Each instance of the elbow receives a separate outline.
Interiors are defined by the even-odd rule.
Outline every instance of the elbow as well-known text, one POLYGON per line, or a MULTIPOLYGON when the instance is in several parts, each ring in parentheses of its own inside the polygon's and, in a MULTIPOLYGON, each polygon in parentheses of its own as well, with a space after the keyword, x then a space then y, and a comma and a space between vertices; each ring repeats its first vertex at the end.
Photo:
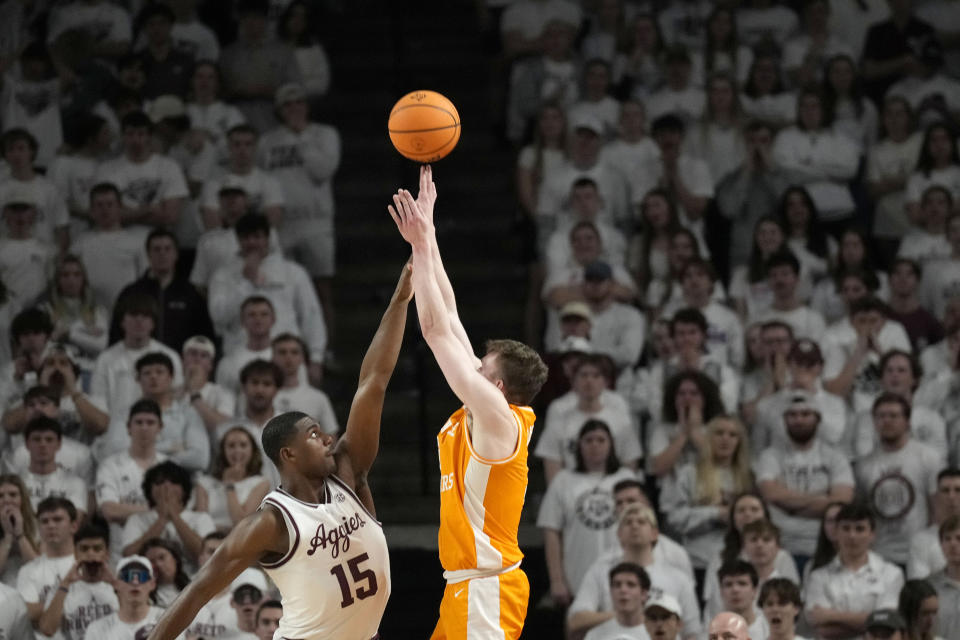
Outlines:
POLYGON ((35 628, 42 634, 48 636, 54 636, 58 630, 59 624, 59 620, 51 620, 47 617, 42 615, 41 616, 35 628))

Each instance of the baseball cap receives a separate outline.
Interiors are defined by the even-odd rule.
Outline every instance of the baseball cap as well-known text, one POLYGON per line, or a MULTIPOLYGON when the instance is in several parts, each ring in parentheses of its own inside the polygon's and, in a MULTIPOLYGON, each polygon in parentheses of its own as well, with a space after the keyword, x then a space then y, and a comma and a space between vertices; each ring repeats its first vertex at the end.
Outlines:
POLYGON ((254 587, 262 592, 266 592, 268 589, 267 581, 262 571, 252 568, 248 568, 239 574, 230 585, 230 592, 232 593, 244 586, 250 586, 254 587))
POLYGON ((279 107, 288 102, 301 100, 305 100, 307 96, 306 91, 302 85, 297 83, 287 83, 278 88, 275 94, 275 105, 279 107))
POLYGON ((189 349, 196 349, 206 353, 212 357, 216 357, 216 349, 214 344, 208 337, 200 335, 196 335, 187 339, 184 343, 182 349, 184 353, 189 349))
POLYGON ((648 611, 653 608, 660 608, 679 617, 682 617, 682 609, 677 599, 672 595, 661 591, 659 594, 648 599, 644 607, 644 611, 648 611))
POLYGON ((788 398, 787 403, 784 409, 784 413, 791 411, 801 411, 808 410, 816 413, 822 416, 822 412, 816 399, 809 393, 802 391, 794 391, 788 398))
POLYGON ((589 321, 592 321, 592 312, 587 304, 581 301, 572 301, 565 304, 559 311, 559 318, 561 319, 572 316, 582 318, 589 321))
POLYGON ((228 193, 234 193, 239 192, 246 193, 246 188, 241 177, 233 174, 229 174, 223 179, 218 193, 221 195, 228 193))
POLYGON ((584 272, 584 280, 597 281, 606 280, 612 278, 613 272, 611 266, 607 263, 601 260, 596 260, 586 265, 584 272))
POLYGON ((893 609, 879 609, 872 612, 868 617, 866 621, 865 628, 869 630, 871 628, 881 628, 893 630, 906 630, 906 624, 899 612, 893 609))
POLYGON ((570 354, 575 353, 588 354, 592 354, 594 350, 590 342, 585 338, 578 336, 566 336, 561 342, 559 346, 558 352, 562 354, 570 354))
POLYGON ((4 193, 2 207, 15 206, 29 206, 35 208, 39 206, 39 202, 34 190, 28 187, 17 184, 13 182, 10 188, 4 193))
POLYGON ((137 567, 141 567, 147 571, 150 580, 154 578, 153 566, 149 559, 140 555, 133 555, 122 558, 116 566, 116 574, 118 578, 125 569, 132 566, 137 567))
POLYGON ((146 109, 146 113, 155 124, 160 122, 168 118, 178 118, 186 116, 186 111, 185 106, 181 98, 175 95, 165 94, 158 97, 149 104, 146 109))
POLYGON ((586 129, 592 131, 598 135, 602 135, 604 130, 603 123, 595 116, 587 113, 583 113, 575 116, 572 121, 571 126, 571 130, 586 129))
POLYGON ((823 364, 824 360, 819 346, 813 341, 807 338, 801 338, 795 342, 788 355, 788 360, 801 365, 811 366, 823 364))

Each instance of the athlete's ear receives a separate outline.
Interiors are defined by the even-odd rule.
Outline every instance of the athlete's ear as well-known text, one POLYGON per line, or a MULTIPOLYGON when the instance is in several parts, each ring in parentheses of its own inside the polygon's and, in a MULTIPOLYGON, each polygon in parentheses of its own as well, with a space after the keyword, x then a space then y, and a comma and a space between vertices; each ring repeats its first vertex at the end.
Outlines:
POLYGON ((279 453, 279 457, 281 461, 286 461, 288 462, 295 458, 295 451, 290 447, 282 447, 279 453))

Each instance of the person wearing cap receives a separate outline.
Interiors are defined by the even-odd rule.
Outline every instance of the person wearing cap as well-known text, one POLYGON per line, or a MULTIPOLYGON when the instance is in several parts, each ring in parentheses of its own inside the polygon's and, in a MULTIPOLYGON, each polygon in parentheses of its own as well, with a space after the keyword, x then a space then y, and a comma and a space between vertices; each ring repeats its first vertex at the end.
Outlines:
POLYGON ((267 0, 243 0, 237 4, 236 12, 238 22, 237 39, 222 50, 219 62, 224 96, 230 102, 239 108, 248 122, 257 130, 263 132, 274 126, 274 94, 284 83, 298 82, 299 74, 293 48, 286 43, 272 38, 268 31, 268 15, 271 9, 267 0))
POLYGON ((259 640, 273 640, 274 634, 279 627, 279 622, 282 617, 283 611, 282 603, 278 600, 266 600, 260 604, 256 614, 256 635, 259 640))
POLYGON ((602 249, 601 258, 611 264, 624 265, 627 247, 627 242, 622 232, 607 221, 600 218, 604 205, 597 183, 590 177, 581 177, 576 180, 571 187, 568 207, 570 215, 561 218, 555 231, 548 236, 546 243, 546 260, 548 273, 558 271, 575 263, 570 240, 570 232, 575 224, 582 221, 594 223, 599 233, 602 249))
POLYGON ((592 563, 585 576, 567 613, 568 627, 571 632, 581 632, 612 618, 615 606, 611 598, 609 575, 610 569, 622 562, 632 563, 642 568, 650 579, 649 599, 654 600, 670 595, 682 605, 682 611, 677 612, 682 621, 682 637, 689 640, 703 633, 694 580, 681 570, 659 558, 655 549, 659 544, 660 536, 656 516, 648 506, 641 504, 627 504, 618 514, 617 538, 621 547, 608 550, 592 563))
POLYGON ((70 246, 70 254, 78 257, 83 263, 95 301, 107 309, 113 308, 119 294, 127 285, 140 277, 148 267, 145 244, 149 230, 143 226, 122 227, 122 195, 112 182, 97 182, 84 195, 88 202, 91 227, 78 235, 70 246))
POLYGON ((788 441, 782 446, 770 446, 762 452, 755 466, 756 479, 761 494, 770 506, 771 519, 783 533, 782 547, 803 561, 814 553, 820 528, 822 514, 831 502, 849 502, 854 496, 854 476, 848 459, 840 450, 829 445, 817 436, 822 413, 814 398, 807 393, 797 391, 791 396, 783 415, 788 441))
POLYGON ((297 410, 302 411, 315 418, 325 432, 334 435, 339 432, 338 422, 328 395, 321 390, 309 384, 304 374, 309 364, 309 350, 303 339, 288 333, 277 335, 271 342, 272 360, 283 372, 283 383, 274 399, 274 404, 278 412, 297 410))
POLYGON ((824 345, 825 364, 823 373, 824 389, 846 399, 857 413, 871 407, 875 385, 875 371, 883 354, 892 349, 910 352, 911 348, 909 338, 902 325, 888 317, 886 304, 871 295, 850 302, 848 316, 831 325, 825 334, 824 345))
MULTIPOLYGON (((686 126, 683 119, 668 110, 655 116, 648 102, 648 115, 653 119, 651 133, 660 153, 659 157, 648 162, 640 173, 631 176, 631 192, 634 205, 640 204, 646 193, 657 187, 663 189, 677 206, 679 222, 694 234, 702 257, 708 257, 715 252, 721 256, 725 254, 727 247, 715 248, 707 242, 708 232, 704 216, 708 203, 714 195, 714 179, 705 162, 684 152, 683 148, 686 126)), ((689 77, 689 61, 685 65, 689 77)), ((699 100, 704 98, 701 90, 699 100)))
POLYGON ((751 434, 752 445, 759 451, 771 446, 785 447, 788 442, 783 420, 784 413, 797 392, 809 394, 819 410, 821 418, 817 431, 818 438, 831 446, 849 450, 848 409, 843 399, 823 389, 822 381, 823 357, 820 349, 815 341, 804 338, 795 341, 786 357, 786 380, 780 389, 758 401, 756 407, 756 416, 751 434))
MULTIPOLYGON (((880 384, 878 396, 883 393, 893 393, 905 399, 911 406, 909 421, 912 438, 929 446, 940 453, 944 460, 951 458, 951 449, 948 440, 946 423, 943 416, 930 407, 915 401, 915 394, 920 384, 921 376, 920 365, 910 352, 894 349, 886 352, 879 362, 880 384)), ((848 449, 856 459, 864 458, 879 447, 878 435, 874 426, 873 410, 865 410, 856 414, 847 432, 850 439, 848 449)))
POLYGON ((610 430, 616 455, 622 464, 635 470, 643 451, 625 403, 605 400, 616 393, 612 392, 604 395, 603 390, 608 388, 610 376, 609 365, 602 356, 593 354, 583 356, 574 367, 571 380, 572 392, 576 398, 576 404, 572 406, 562 399, 555 400, 547 410, 544 431, 533 454, 543 460, 546 482, 548 486, 560 469, 573 469, 577 464, 577 444, 581 427, 589 420, 599 420, 604 422, 610 430))
POLYGON ((960 638, 960 515, 949 516, 939 527, 938 537, 946 565, 942 569, 931 574, 926 580, 936 591, 939 599, 940 609, 935 632, 939 636, 953 640, 960 638))
POLYGON ((953 516, 960 516, 960 468, 954 466, 941 470, 937 477, 937 492, 935 496, 933 512, 935 516, 935 522, 911 538, 906 571, 908 579, 923 579, 943 569, 947 563, 940 542, 940 526, 953 516))
POLYGON ((35 626, 41 635, 58 637, 64 640, 79 640, 85 637, 87 625, 117 610, 119 605, 113 586, 114 576, 110 568, 107 531, 95 525, 84 525, 73 535, 75 564, 60 579, 56 589, 48 595, 43 610, 35 626))
POLYGON ((40 300, 53 276, 56 250, 51 244, 36 237, 37 203, 33 193, 27 188, 5 189, 0 188, 0 195, 3 199, 2 203, 3 233, 0 237, 0 275, 9 294, 25 307, 31 306, 40 300))
POLYGON ((219 424, 236 414, 236 396, 232 391, 212 381, 213 363, 216 358, 216 346, 207 336, 195 335, 185 340, 182 351, 182 358, 184 370, 184 383, 181 393, 181 399, 187 399, 203 420, 208 431, 212 430, 219 424))
POLYGON ((236 613, 238 630, 240 634, 230 636, 231 640, 256 640, 255 632, 257 611, 267 595, 268 587, 266 577, 260 569, 250 568, 244 571, 233 582, 230 587, 231 597, 230 604, 236 613))
POLYGON ((237 124, 228 130, 226 136, 228 155, 227 166, 204 182, 200 198, 201 211, 206 229, 211 230, 231 226, 238 216, 221 210, 225 198, 236 192, 245 193, 247 210, 257 212, 266 216, 273 226, 277 226, 281 221, 284 205, 284 193, 278 180, 256 165, 258 132, 248 124, 237 124))
MULTIPOLYGON (((300 336, 309 344, 311 366, 310 370, 311 380, 322 378, 322 367, 328 342, 328 332, 320 300, 307 270, 298 263, 270 249, 269 223, 264 216, 249 212, 239 219, 234 228, 241 249, 239 257, 216 271, 211 279, 208 300, 210 314, 223 339, 223 350, 228 357, 243 340, 243 307, 236 302, 256 296, 268 299, 273 308, 276 323, 271 331, 278 333, 289 332, 300 336)), ((225 384, 218 375, 218 382, 225 384)))
POLYGON ((608 263, 598 260, 586 265, 582 287, 583 295, 591 310, 591 342, 596 353, 601 353, 610 357, 618 370, 635 364, 639 358, 646 334, 646 322, 642 314, 633 306, 619 301, 624 292, 614 279, 614 271, 608 263))
POLYGON ((121 219, 124 226, 134 225, 161 226, 172 229, 177 226, 185 201, 189 194, 185 177, 179 165, 166 155, 156 153, 152 150, 151 141, 154 125, 150 118, 142 111, 133 111, 124 115, 121 120, 123 152, 119 157, 101 164, 94 178, 96 183, 113 183, 121 193, 121 219))
POLYGON ((667 318, 680 309, 689 308, 695 309, 702 313, 707 322, 706 342, 704 346, 717 361, 732 367, 741 368, 745 360, 743 327, 739 316, 721 301, 725 296, 722 283, 718 282, 716 270, 710 262, 700 257, 691 257, 682 267, 679 274, 679 282, 682 292, 682 298, 669 300, 660 313, 667 318), (720 289, 720 301, 717 293, 720 289))
POLYGON ((902 565, 906 565, 911 538, 928 526, 932 515, 932 507, 937 488, 937 475, 946 465, 946 452, 924 444, 912 435, 910 422, 911 406, 909 401, 896 393, 883 392, 874 402, 872 412, 873 423, 877 436, 877 446, 872 453, 857 461, 856 474, 858 486, 869 498, 871 508, 879 515, 876 530, 875 550, 889 561, 902 565))
POLYGON ((790 325, 796 338, 807 338, 815 342, 821 342, 826 329, 826 324, 822 314, 800 300, 798 288, 801 282, 801 263, 790 249, 784 248, 768 257, 764 264, 767 282, 773 297, 769 307, 750 320, 764 322, 774 320, 779 320, 790 325))
MULTIPOLYGON (((294 257, 309 273, 320 301, 323 320, 328 327, 333 327, 333 303, 331 280, 335 272, 335 206, 333 192, 333 180, 341 161, 341 137, 335 126, 310 121, 305 87, 298 84, 285 84, 278 89, 274 98, 280 124, 263 134, 259 142, 257 154, 259 167, 272 175, 279 183, 285 198, 282 220, 277 229, 281 245, 285 253, 294 257)), ((321 353, 315 360, 321 362, 321 353)))
POLYGON ((116 594, 118 605, 115 611, 92 622, 85 632, 91 640, 126 640, 144 638, 158 621, 164 610, 153 604, 150 597, 157 585, 150 560, 140 555, 132 555, 122 559, 117 563, 116 577, 112 584, 116 594))
POLYGON ((593 353, 593 348, 589 340, 591 312, 585 303, 575 301, 566 304, 560 311, 560 327, 562 338, 557 348, 544 354, 542 359, 548 368, 548 378, 537 397, 538 405, 545 407, 558 398, 570 392, 573 373, 576 364, 582 356, 593 353))
POLYGON ((168 458, 157 450, 157 440, 163 427, 161 407, 154 400, 140 399, 130 409, 126 425, 129 439, 129 448, 117 452, 101 460, 96 472, 96 500, 100 511, 110 526, 111 554, 115 560, 121 557, 123 526, 131 515, 148 511, 148 505, 142 489, 143 478, 146 471, 168 458))
POLYGON ((892 608, 874 610, 866 620, 864 639, 869 640, 905 640, 907 636, 907 624, 897 609, 892 608))
POLYGON ((659 597, 648 598, 644 606, 644 624, 651 640, 676 640, 682 630, 682 607, 674 596, 662 592, 659 597))
MULTIPOLYGON (((62 196, 52 181, 34 170, 38 148, 37 140, 31 133, 22 128, 8 128, 0 138, 4 159, 9 168, 9 178, 0 182, 0 205, 5 207, 12 198, 33 206, 36 218, 33 233, 37 239, 62 253, 69 247, 69 214, 62 196)), ((0 229, 0 235, 7 235, 7 229, 0 229)))
POLYGON ((796 635, 795 631, 799 615, 803 610, 803 604, 800 589, 796 582, 783 577, 775 577, 768 580, 761 586, 758 598, 757 605, 761 610, 769 628, 768 640, 806 640, 796 635))
POLYGON ((157 228, 148 233, 145 244, 148 261, 148 268, 141 277, 126 286, 118 295, 110 330, 110 337, 113 342, 120 339, 122 318, 118 311, 122 306, 124 299, 129 296, 148 296, 158 301, 159 315, 155 329, 154 338, 179 354, 186 339, 193 335, 203 335, 211 339, 215 336, 213 323, 207 310, 207 304, 200 292, 177 266, 181 255, 177 237, 169 229, 157 228))
MULTIPOLYGON (((204 182, 219 170, 219 151, 205 136, 194 132, 182 98, 172 94, 164 94, 157 97, 147 104, 145 110, 155 125, 154 138, 158 152, 165 154, 179 165, 187 181, 188 187, 192 198, 199 194, 204 182)), ((196 214, 180 218, 177 227, 178 235, 186 246, 193 247, 203 228, 196 214)), ((195 212, 196 201, 191 201, 191 213, 195 212)))
POLYGON ((944 58, 943 49, 936 36, 930 36, 922 42, 918 65, 911 67, 910 72, 888 89, 885 96, 899 95, 907 99, 913 109, 918 122, 923 125, 933 122, 948 121, 957 117, 960 112, 960 82, 944 73, 944 58))
POLYGON ((837 556, 827 564, 812 571, 805 583, 805 616, 819 637, 836 638, 849 638, 861 635, 866 630, 866 622, 871 612, 879 608, 895 608, 904 582, 903 573, 899 567, 887 561, 871 550, 875 537, 875 517, 870 507, 864 502, 852 502, 844 505, 837 514, 837 556))
POLYGON ((588 630, 584 640, 648 640, 649 636, 644 625, 644 603, 647 599, 650 587, 650 578, 641 566, 627 562, 623 562, 614 566, 608 573, 610 597, 613 604, 613 616, 604 622, 588 630))

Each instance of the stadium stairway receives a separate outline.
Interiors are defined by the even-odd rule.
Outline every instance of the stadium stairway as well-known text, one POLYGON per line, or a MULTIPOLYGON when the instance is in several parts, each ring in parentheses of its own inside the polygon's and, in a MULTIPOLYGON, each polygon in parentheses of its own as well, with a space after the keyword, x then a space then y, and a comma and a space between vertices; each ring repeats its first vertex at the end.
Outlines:
MULTIPOLYGON (((488 58, 472 0, 342 3, 319 29, 333 66, 333 90, 321 107, 320 119, 337 125, 343 141, 343 157, 336 179, 337 218, 336 331, 333 346, 338 364, 325 383, 342 426, 345 422, 362 356, 376 328, 409 251, 385 210, 391 196, 400 186, 416 191, 418 166, 395 152, 386 133, 387 116, 396 99, 414 89, 433 89, 446 95, 457 107, 464 126, 457 150, 433 167, 439 194, 436 222, 445 264, 456 289, 461 317, 476 347, 489 337, 521 337, 525 275, 519 263, 519 244, 512 231, 515 213, 512 183, 514 156, 495 136, 488 94, 488 58)), ((401 356, 385 402, 380 451, 370 479, 379 517, 385 524, 391 550, 394 590, 382 629, 384 638, 426 637, 432 629, 443 585, 436 553, 439 483, 434 435, 458 404, 419 335, 415 311, 411 311, 401 356)), ((535 503, 526 510, 520 538, 529 558, 525 561, 536 599, 546 586, 540 537, 532 526, 535 503)))

